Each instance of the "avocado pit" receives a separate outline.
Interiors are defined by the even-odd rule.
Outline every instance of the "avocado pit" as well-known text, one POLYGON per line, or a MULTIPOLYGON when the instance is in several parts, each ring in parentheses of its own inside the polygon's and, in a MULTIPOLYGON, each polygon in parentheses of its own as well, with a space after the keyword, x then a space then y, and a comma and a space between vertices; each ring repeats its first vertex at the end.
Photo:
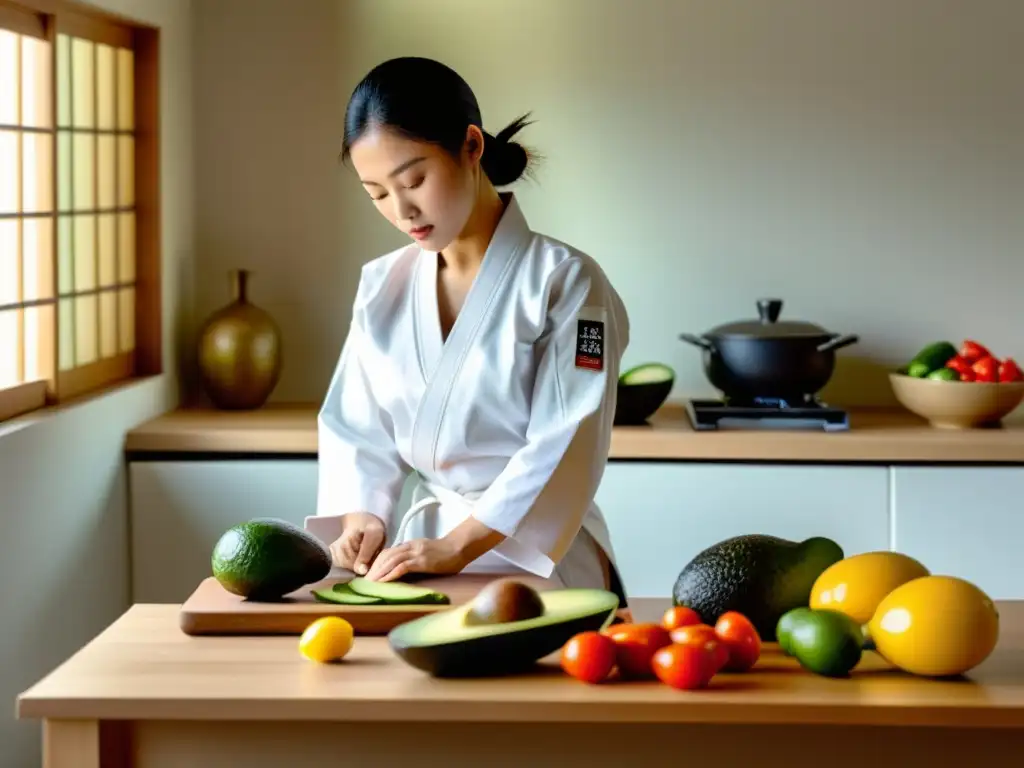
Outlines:
POLYGON ((474 598, 465 614, 464 623, 471 626, 501 624, 538 618, 544 614, 544 604, 538 592, 530 586, 514 579, 498 579, 485 586, 474 598))

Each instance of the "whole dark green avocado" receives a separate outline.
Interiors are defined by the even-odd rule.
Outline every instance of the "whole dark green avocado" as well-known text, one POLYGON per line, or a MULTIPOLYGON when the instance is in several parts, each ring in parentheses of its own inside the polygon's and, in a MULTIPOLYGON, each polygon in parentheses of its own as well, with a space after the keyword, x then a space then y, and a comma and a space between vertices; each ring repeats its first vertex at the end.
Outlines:
POLYGON ((330 572, 332 560, 328 547, 307 531, 287 521, 273 518, 257 518, 231 527, 220 538, 213 549, 212 560, 213 574, 220 584, 228 591, 254 601, 274 601, 308 584, 324 579, 330 572))
POLYGON ((713 625, 722 614, 728 611, 739 611, 751 621, 764 641, 775 641, 778 619, 791 609, 809 604, 811 590, 817 577, 827 568, 844 557, 843 549, 835 542, 825 537, 814 537, 798 542, 763 534, 748 534, 730 538, 708 547, 693 558, 680 573, 673 587, 673 605, 689 607, 699 613, 705 623, 713 625))

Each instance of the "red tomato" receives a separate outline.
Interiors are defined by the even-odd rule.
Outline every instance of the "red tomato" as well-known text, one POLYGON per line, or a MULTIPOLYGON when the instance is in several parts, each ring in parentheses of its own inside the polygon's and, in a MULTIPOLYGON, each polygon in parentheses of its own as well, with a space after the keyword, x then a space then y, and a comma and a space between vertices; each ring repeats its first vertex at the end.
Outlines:
POLYGON ((668 609, 664 614, 661 622, 664 627, 670 631, 683 626, 702 624, 703 622, 699 614, 691 608, 683 606, 675 606, 668 609))
POLYGON ((703 623, 675 628, 670 632, 670 636, 673 643, 686 644, 711 639, 718 639, 713 627, 703 623))
POLYGON ((694 645, 705 648, 712 652, 717 660, 719 670, 729 661, 730 655, 727 645, 717 635, 714 628, 706 624, 699 624, 680 627, 669 633, 673 643, 683 645, 694 645))
POLYGON ((578 633, 563 646, 561 654, 561 668, 573 677, 584 682, 594 684, 605 680, 611 672, 616 662, 616 645, 612 639, 595 631, 578 633))
POLYGON ((1016 382, 1024 380, 1024 374, 1013 358, 1007 358, 998 366, 998 382, 1016 382))
POLYGON ((658 649, 652 660, 652 668, 656 677, 664 683, 676 689, 687 690, 706 687, 719 669, 716 654, 712 649, 696 644, 674 644, 658 649))
POLYGON ((761 644, 760 636, 751 622, 741 613, 734 611, 730 611, 721 615, 715 625, 715 633, 724 642, 728 649, 730 658, 724 668, 728 671, 747 671, 756 663, 760 656, 761 644))
POLYGON ((947 362, 945 367, 947 367, 961 374, 971 371, 971 362, 962 356, 957 354, 947 362))
POLYGON ((980 382, 994 382, 998 381, 998 371, 1000 363, 997 359, 991 356, 986 356, 972 364, 972 369, 975 375, 975 381, 980 382))
POLYGON ((991 356, 991 354, 986 347, 975 341, 971 340, 964 340, 959 350, 959 356, 963 358, 968 362, 972 364, 983 358, 991 356))
POLYGON ((623 678, 648 678, 653 676, 651 665, 652 657, 657 650, 672 643, 669 631, 659 624, 651 622, 612 625, 602 632, 614 641, 616 648, 616 662, 623 678))

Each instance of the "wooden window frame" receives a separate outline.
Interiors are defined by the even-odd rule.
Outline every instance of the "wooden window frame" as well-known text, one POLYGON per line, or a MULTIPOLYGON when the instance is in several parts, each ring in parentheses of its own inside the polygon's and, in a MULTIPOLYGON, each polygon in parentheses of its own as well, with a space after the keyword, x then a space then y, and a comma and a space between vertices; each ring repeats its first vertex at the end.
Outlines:
POLYGON ((134 197, 135 231, 134 350, 61 372, 59 365, 59 313, 57 309, 58 255, 58 162, 53 162, 52 196, 54 308, 52 377, 0 389, 0 421, 87 395, 93 395, 137 378, 163 373, 162 334, 161 217, 160 182, 160 113, 159 28, 69 0, 0 0, 0 28, 46 40, 51 47, 51 104, 54 159, 57 151, 57 34, 65 34, 134 50, 134 197))

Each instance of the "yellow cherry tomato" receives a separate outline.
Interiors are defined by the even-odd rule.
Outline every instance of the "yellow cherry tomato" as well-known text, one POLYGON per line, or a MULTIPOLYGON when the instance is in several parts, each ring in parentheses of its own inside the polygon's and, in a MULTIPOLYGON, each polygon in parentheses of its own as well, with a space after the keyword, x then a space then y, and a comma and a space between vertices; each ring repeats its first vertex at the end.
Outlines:
POLYGON ((310 624, 301 635, 299 642, 299 652, 306 658, 312 661, 323 663, 335 662, 343 658, 350 650, 354 641, 354 629, 348 621, 339 617, 328 616, 317 619, 310 624))
POLYGON ((809 605, 814 610, 828 609, 844 613, 860 625, 866 624, 873 616, 879 604, 892 590, 914 579, 929 575, 928 569, 918 561, 902 553, 887 551, 878 551, 853 555, 835 563, 820 574, 811 590, 809 605))
POLYGON ((868 631, 877 651, 893 665, 913 674, 928 676, 950 676, 964 674, 985 660, 996 646, 999 633, 999 616, 993 601, 979 588, 966 580, 950 576, 931 575, 910 581, 895 589, 882 600, 868 625, 868 631))

